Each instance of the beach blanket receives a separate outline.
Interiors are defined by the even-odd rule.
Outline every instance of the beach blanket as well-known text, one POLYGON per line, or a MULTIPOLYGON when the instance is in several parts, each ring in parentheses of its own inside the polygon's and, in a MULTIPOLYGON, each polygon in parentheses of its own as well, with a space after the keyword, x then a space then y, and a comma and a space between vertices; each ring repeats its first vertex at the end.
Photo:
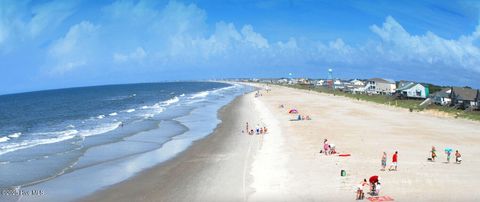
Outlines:
POLYGON ((376 196, 374 197, 369 197, 367 198, 368 200, 373 202, 382 201, 394 201, 394 199, 389 196, 376 196))

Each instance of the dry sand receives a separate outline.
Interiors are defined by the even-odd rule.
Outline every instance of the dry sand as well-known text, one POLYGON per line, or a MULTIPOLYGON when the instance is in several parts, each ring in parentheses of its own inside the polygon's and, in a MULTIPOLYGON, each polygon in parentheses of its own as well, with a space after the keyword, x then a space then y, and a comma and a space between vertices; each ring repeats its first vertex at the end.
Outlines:
POLYGON ((412 113, 407 110, 313 92, 274 86, 270 92, 262 91, 263 96, 255 98, 252 93, 241 97, 221 110, 220 117, 223 121, 213 134, 202 140, 174 159, 140 174, 127 181, 90 196, 86 201, 331 201, 355 201, 355 186, 363 179, 375 175, 382 176, 382 186, 381 195, 387 195, 398 201, 480 201, 480 192, 476 192, 480 184, 480 158, 480 123, 471 121, 433 116, 427 113, 412 113), (380 162, 383 151, 387 152, 389 163, 393 152, 399 150, 399 171, 380 171, 380 162), (256 123, 265 124, 269 129, 269 133, 262 136, 251 136, 241 133, 247 120, 253 127, 256 123), (351 157, 326 156, 319 153, 325 138, 336 145, 338 152, 351 153, 351 157), (463 156, 463 164, 455 164, 453 159, 449 165, 445 163, 446 157, 442 150, 446 147, 460 150, 463 156), (296 117, 287 113, 290 108, 297 108, 302 115, 309 115, 314 120, 306 121, 289 121, 296 117), (436 146, 438 158, 436 162, 427 162, 431 146, 436 146), (341 178, 340 173, 342 169, 346 170, 347 176, 341 178), (282 103, 286 108, 278 108, 282 103))

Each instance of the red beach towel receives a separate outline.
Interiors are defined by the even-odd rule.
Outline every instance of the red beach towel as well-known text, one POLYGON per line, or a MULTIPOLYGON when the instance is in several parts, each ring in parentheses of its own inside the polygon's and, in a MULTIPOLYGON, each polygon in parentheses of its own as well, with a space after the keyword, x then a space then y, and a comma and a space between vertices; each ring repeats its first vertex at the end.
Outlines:
POLYGON ((368 200, 373 202, 382 201, 394 201, 394 199, 389 196, 376 196, 374 197, 369 197, 367 198, 368 200))

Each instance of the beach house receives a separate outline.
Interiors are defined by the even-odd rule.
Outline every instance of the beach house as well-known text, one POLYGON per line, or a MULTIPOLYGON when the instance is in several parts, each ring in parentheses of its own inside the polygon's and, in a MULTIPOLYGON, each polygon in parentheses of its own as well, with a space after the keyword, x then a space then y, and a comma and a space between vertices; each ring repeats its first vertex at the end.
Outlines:
POLYGON ((362 81, 358 79, 354 79, 348 82, 351 83, 349 84, 356 86, 365 86, 365 83, 362 81))
POLYGON ((429 97, 429 90, 428 86, 423 85, 419 83, 411 82, 407 83, 404 83, 396 89, 396 94, 401 97, 406 98, 427 99, 425 98, 429 97))
POLYGON ((452 87, 450 96, 452 100, 452 105, 456 107, 457 108, 466 109, 470 108, 474 109, 478 109, 479 105, 478 106, 479 98, 479 90, 468 88, 452 87))
POLYGON ((373 78, 372 79, 368 79, 365 88, 365 92, 371 94, 392 94, 394 93, 396 89, 396 85, 395 81, 389 79, 373 78))
POLYGON ((316 84, 318 86, 322 86, 326 84, 325 80, 321 79, 317 81, 316 84))
POLYGON ((446 106, 451 104, 451 96, 450 98, 451 92, 451 88, 444 88, 439 91, 431 95, 432 98, 434 103, 439 105, 446 106))

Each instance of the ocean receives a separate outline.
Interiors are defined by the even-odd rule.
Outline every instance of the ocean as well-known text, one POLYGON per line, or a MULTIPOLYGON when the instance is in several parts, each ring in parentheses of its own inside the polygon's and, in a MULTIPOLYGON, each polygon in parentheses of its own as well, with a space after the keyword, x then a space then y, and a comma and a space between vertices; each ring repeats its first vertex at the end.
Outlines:
MULTIPOLYGON (((107 186, 120 182, 145 169, 158 164, 173 157, 190 146, 192 142, 210 134, 220 122, 217 117, 217 111, 238 96, 253 90, 247 86, 214 82, 170 82, 168 83, 154 83, 115 85, 76 88, 42 91, 0 96, 0 188, 18 190, 33 189, 48 197, 41 197, 36 199, 49 200, 53 199, 72 200, 87 195, 107 186)), ((10 196, 16 199, 22 198, 22 196, 10 196)))

